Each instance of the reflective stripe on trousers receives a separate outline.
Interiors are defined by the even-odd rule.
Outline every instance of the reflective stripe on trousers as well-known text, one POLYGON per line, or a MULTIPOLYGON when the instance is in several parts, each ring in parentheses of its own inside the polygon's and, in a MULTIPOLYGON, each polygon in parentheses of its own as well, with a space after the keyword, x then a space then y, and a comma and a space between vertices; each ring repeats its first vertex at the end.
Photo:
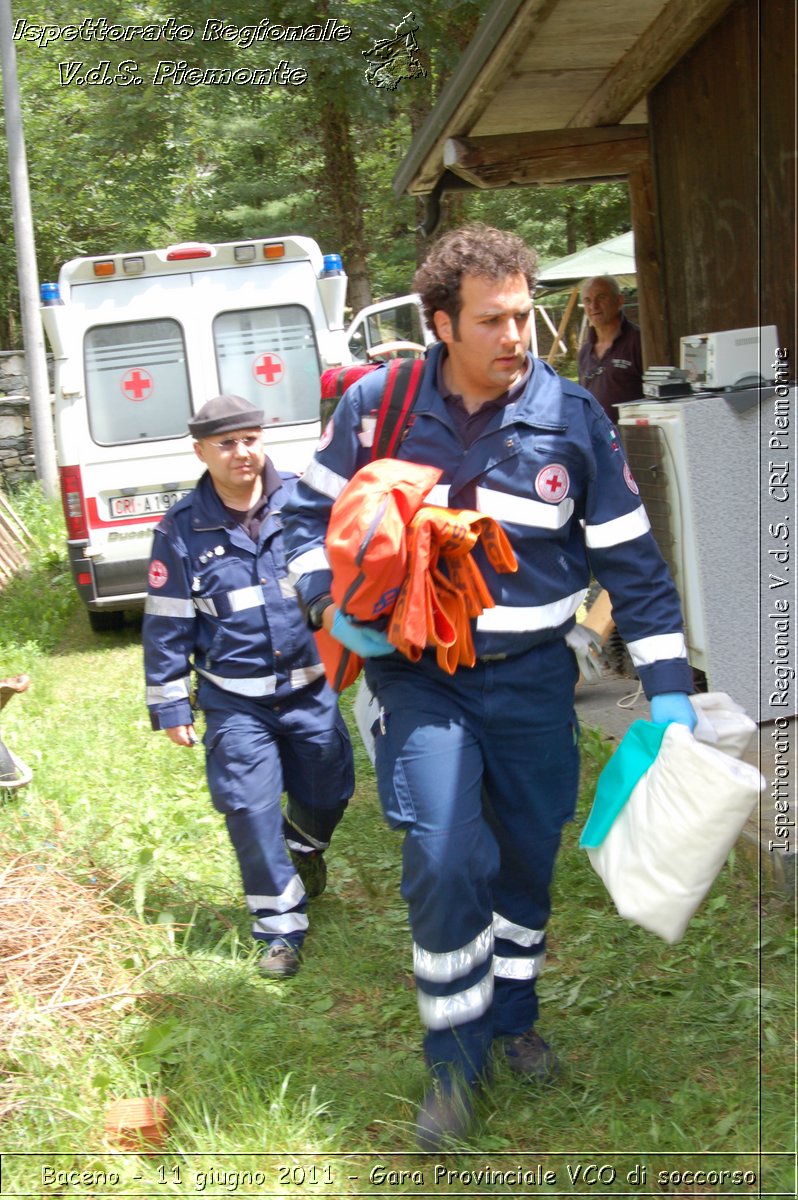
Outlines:
POLYGON ((404 830, 402 893, 408 904, 420 1014, 426 1029, 425 1053, 439 1075, 455 1070, 472 1080, 483 1070, 492 1037, 523 1033, 537 1018, 535 983, 545 952, 545 929, 550 909, 549 888, 563 824, 574 815, 578 779, 578 755, 572 698, 577 671, 573 654, 560 639, 503 662, 477 663, 473 669, 446 676, 427 660, 411 665, 395 658, 369 661, 366 674, 384 712, 375 729, 377 774, 381 800, 388 824, 404 830))
POLYGON ((206 719, 205 743, 207 779, 214 807, 223 814, 238 861, 248 907, 254 919, 252 931, 256 940, 273 941, 279 937, 300 946, 307 930, 306 895, 286 850, 281 802, 283 790, 289 791, 289 817, 299 813, 314 839, 328 843, 352 793, 354 780, 351 746, 332 692, 322 680, 303 691, 302 695, 277 707, 220 691, 204 681, 200 685, 199 702, 206 719))

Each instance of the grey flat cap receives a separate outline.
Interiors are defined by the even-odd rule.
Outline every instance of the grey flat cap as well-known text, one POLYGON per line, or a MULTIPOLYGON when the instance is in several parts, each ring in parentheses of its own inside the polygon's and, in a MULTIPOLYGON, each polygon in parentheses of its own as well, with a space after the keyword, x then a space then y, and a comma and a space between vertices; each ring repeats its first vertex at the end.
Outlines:
POLYGON ((206 402, 188 423, 188 430, 196 440, 219 434, 247 428, 262 428, 264 413, 244 398, 234 395, 220 395, 206 402))

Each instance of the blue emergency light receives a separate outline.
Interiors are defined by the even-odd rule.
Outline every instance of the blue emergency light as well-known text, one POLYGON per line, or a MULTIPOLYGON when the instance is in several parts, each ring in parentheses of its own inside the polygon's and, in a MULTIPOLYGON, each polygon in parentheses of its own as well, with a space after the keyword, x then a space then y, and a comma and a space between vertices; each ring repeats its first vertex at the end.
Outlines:
POLYGON ((40 300, 43 305, 52 305, 61 303, 59 287, 58 283, 54 282, 43 282, 40 286, 40 300))

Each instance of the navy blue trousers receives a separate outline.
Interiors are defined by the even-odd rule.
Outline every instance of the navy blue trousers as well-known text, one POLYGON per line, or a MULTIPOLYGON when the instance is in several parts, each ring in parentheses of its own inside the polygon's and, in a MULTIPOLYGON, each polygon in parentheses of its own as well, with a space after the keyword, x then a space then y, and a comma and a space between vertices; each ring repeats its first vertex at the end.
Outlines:
POLYGON ((550 887, 563 824, 575 815, 579 768, 577 729, 573 706, 577 669, 574 654, 560 639, 506 660, 479 662, 448 677, 427 654, 415 665, 397 656, 368 661, 366 674, 383 712, 375 725, 376 765, 381 803, 389 825, 404 830, 402 894, 407 903, 426 1059, 435 1074, 444 1080, 456 1073, 472 1083, 484 1071, 492 1039, 524 1033, 539 1016, 535 982, 545 954, 545 930, 550 912, 550 887))
POLYGON ((205 747, 207 780, 214 807, 225 816, 229 836, 236 854, 256 940, 302 945, 308 924, 305 891, 288 854, 284 833, 299 847, 325 848, 354 790, 354 769, 351 743, 334 694, 323 679, 276 704, 230 694, 202 680, 197 700, 206 717, 205 747), (287 792, 286 828, 281 807, 282 791, 287 792))

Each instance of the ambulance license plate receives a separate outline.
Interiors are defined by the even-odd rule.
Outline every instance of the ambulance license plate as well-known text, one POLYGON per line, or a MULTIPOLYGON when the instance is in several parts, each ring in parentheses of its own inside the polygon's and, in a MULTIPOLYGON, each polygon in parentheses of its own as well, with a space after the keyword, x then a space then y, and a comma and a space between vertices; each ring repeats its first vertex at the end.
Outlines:
POLYGON ((127 496, 114 496, 109 499, 109 508, 110 516, 115 519, 121 519, 145 516, 159 516, 167 511, 182 498, 188 494, 191 489, 181 489, 174 491, 168 491, 143 493, 127 496))

